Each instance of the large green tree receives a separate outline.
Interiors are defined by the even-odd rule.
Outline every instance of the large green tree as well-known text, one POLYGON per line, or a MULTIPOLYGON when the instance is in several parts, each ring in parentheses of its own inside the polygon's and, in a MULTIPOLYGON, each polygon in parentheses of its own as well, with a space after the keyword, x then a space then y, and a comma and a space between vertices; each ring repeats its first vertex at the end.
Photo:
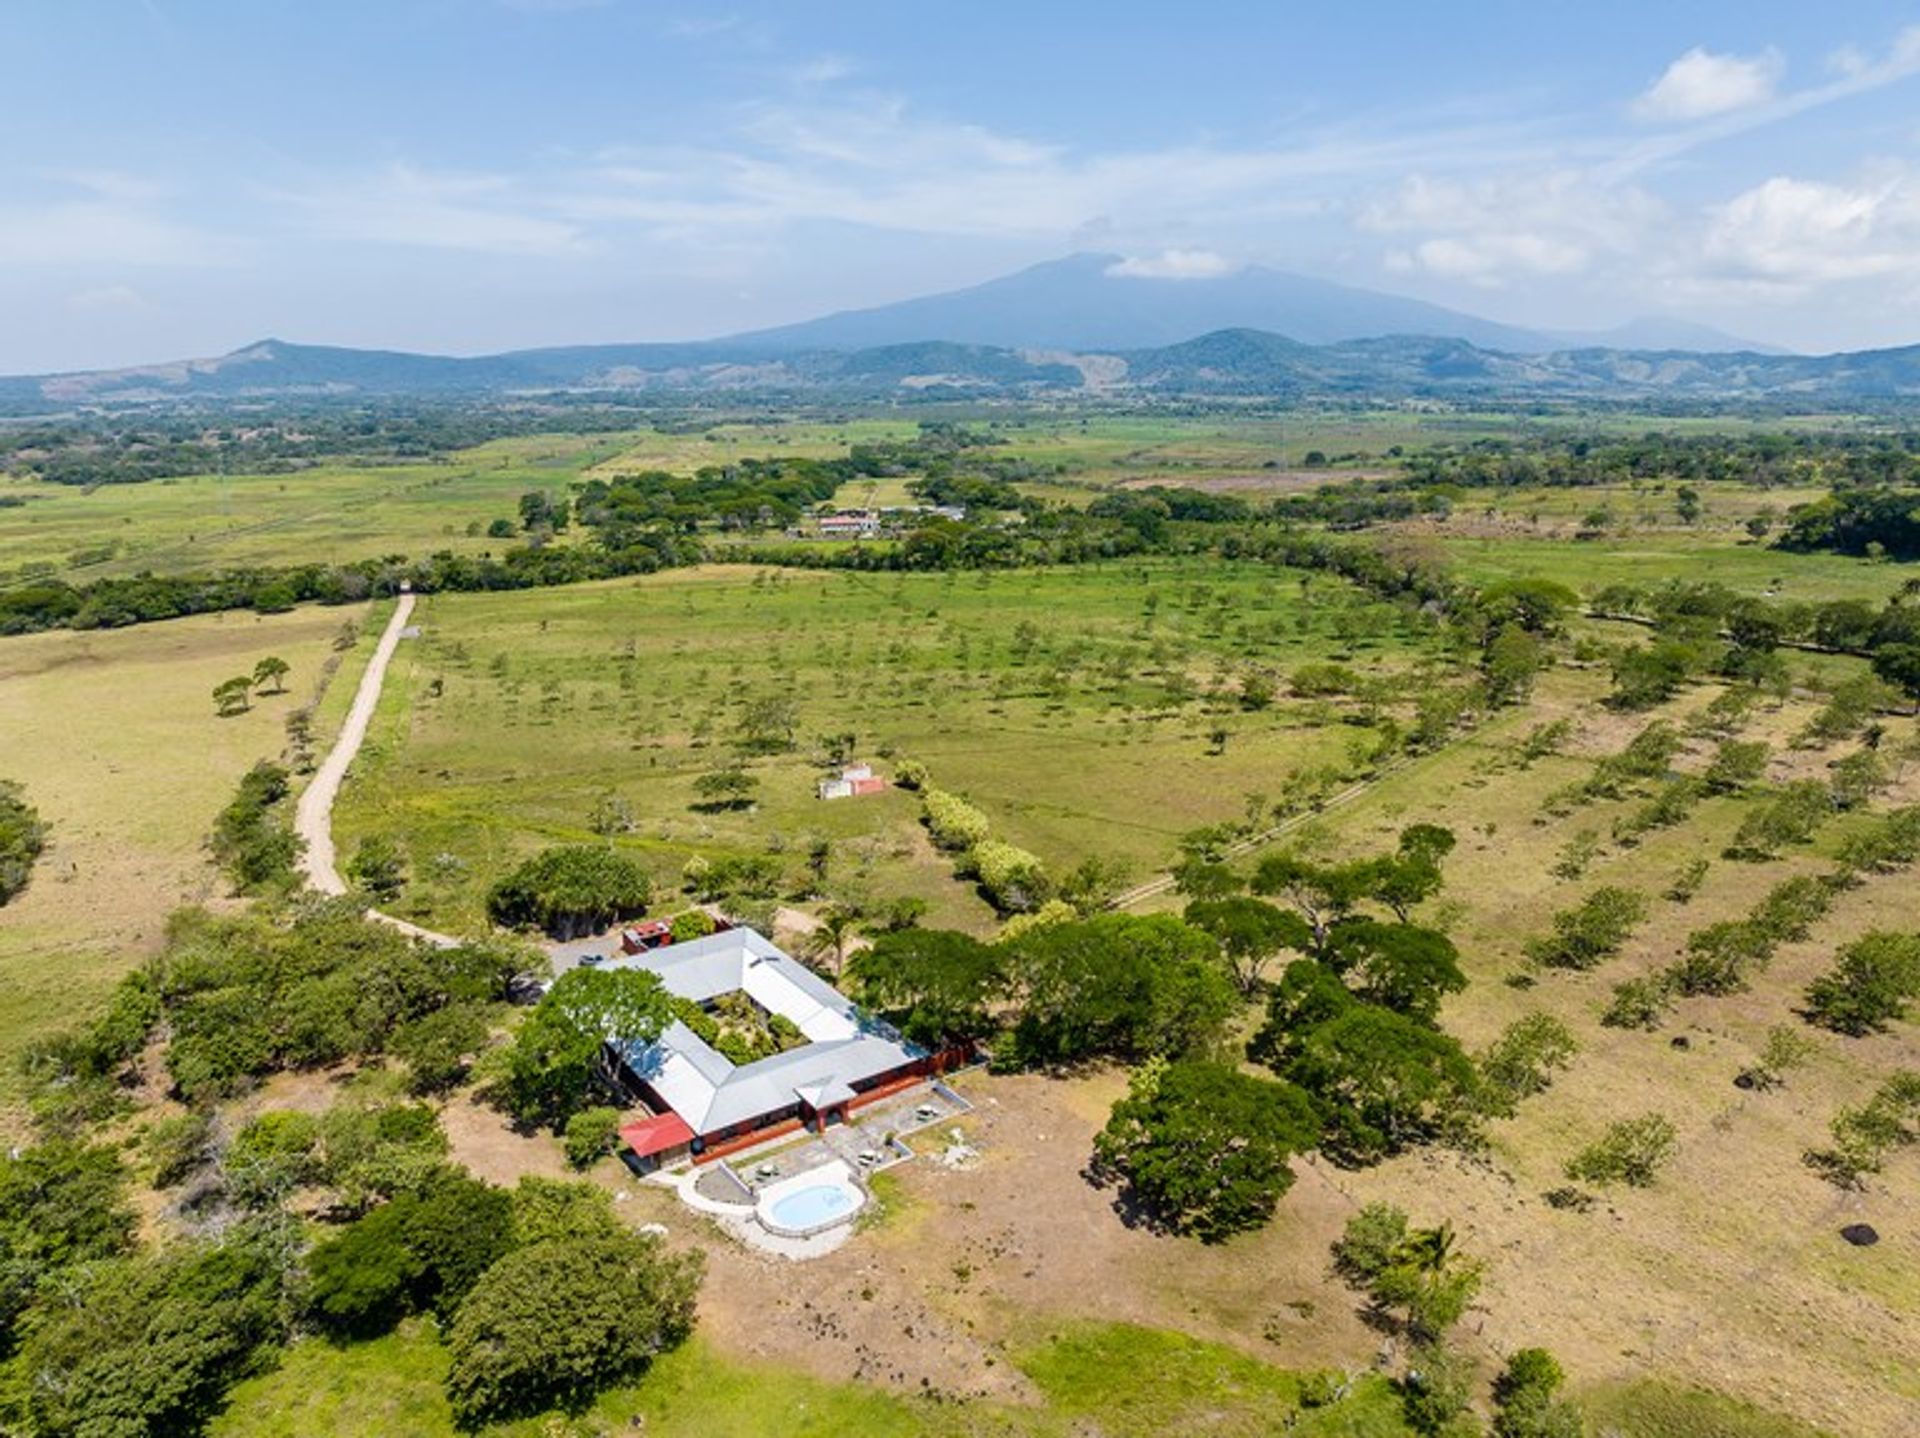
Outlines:
POLYGON ((1368 1164, 1438 1135, 1465 1110, 1476 1090, 1475 1068, 1454 1039, 1417 1021, 1376 1005, 1358 1004, 1307 1034, 1283 1075, 1314 1096, 1324 1123, 1323 1151, 1343 1162, 1368 1164))
POLYGON ((1167 1228, 1211 1242, 1263 1225, 1293 1181, 1290 1158, 1314 1145, 1319 1130, 1312 1100, 1294 1086, 1250 1076, 1220 1062, 1197 1060, 1150 1065, 1139 1074, 1128 1096, 1118 1102, 1094 1146, 1097 1160, 1126 1176, 1131 1193, 1167 1228))
POLYGON ((935 1048, 958 1039, 983 1037, 991 1025, 991 1007, 1005 991, 1007 981, 1005 952, 961 932, 941 930, 906 929, 878 934, 867 948, 851 956, 847 971, 863 1001, 895 1020, 910 1040, 935 1048))
POLYGON ((1019 1014, 1002 1055, 1015 1063, 1042 1064, 1070 1063, 1097 1056, 1133 1057, 1182 1055, 1216 1041, 1239 1002, 1213 936, 1174 917, 1107 914, 1088 920, 1049 924, 1023 934, 1009 945, 1008 969, 1019 1014))
POLYGON ((510 1253, 485 1273, 462 1304, 447 1340, 451 1362, 446 1382, 456 1419, 465 1425, 557 1407, 578 1409, 609 1385, 637 1377, 657 1354, 681 1342, 691 1330, 702 1265, 698 1253, 667 1254, 657 1237, 624 1235, 550 1240, 510 1253))
POLYGON ((610 1041, 647 1043, 658 1037, 673 1017, 673 1002, 655 975, 641 970, 576 968, 562 975, 528 1014, 504 1052, 497 1089, 505 1108, 522 1122, 558 1125, 592 1100, 603 1068, 605 1047, 610 1041))
POLYGON ((1185 921, 1215 936, 1242 992, 1250 995, 1258 988, 1267 964, 1282 950, 1306 951, 1314 941, 1312 933, 1302 916, 1258 899, 1237 895, 1196 900, 1187 905, 1183 916, 1185 921))
POLYGON ((1328 933, 1324 960, 1363 1001, 1384 1006, 1428 1024, 1432 1022, 1444 996, 1464 990, 1467 983, 1456 948, 1447 936, 1434 930, 1404 923, 1386 923, 1364 918, 1349 918, 1334 925, 1328 933))
POLYGON ((490 918, 505 927, 537 927, 560 939, 599 931, 621 920, 643 914, 651 899, 651 883, 643 869, 632 859, 610 847, 591 845, 552 847, 528 859, 489 889, 487 904, 490 918))

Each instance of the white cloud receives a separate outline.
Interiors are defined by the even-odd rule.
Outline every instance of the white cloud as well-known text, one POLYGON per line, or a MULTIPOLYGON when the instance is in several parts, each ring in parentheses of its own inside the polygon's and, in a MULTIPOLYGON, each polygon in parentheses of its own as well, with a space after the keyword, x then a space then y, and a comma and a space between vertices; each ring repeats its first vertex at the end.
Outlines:
POLYGON ((180 223, 141 205, 89 200, 37 205, 0 206, 0 265, 65 269, 149 267, 195 267, 222 264, 232 259, 241 246, 231 238, 180 223))
POLYGON ((398 164, 373 175, 341 178, 300 190, 275 192, 274 198, 307 214, 313 230, 326 235, 387 245, 514 256, 555 257, 580 253, 592 248, 577 223, 542 212, 544 204, 509 177, 429 172, 398 164))
POLYGON ((1177 280, 1200 280, 1218 278, 1234 272, 1238 267, 1226 257, 1212 251, 1189 249, 1166 249, 1155 255, 1135 256, 1124 258, 1107 267, 1104 273, 1111 277, 1177 280))
POLYGON ((1422 236, 1387 252, 1388 268, 1496 288, 1526 277, 1577 275, 1646 250, 1650 238, 1670 223, 1663 207, 1653 196, 1631 185, 1602 185, 1583 171, 1564 169, 1459 179, 1416 175, 1361 209, 1356 220, 1362 229, 1383 234, 1422 236))
POLYGON ((1869 175, 1856 182, 1844 184, 1776 176, 1713 209, 1702 245, 1713 278, 1794 293, 1824 285, 1877 278, 1920 280, 1920 175, 1901 166, 1869 175))
POLYGON ((69 296, 66 303, 71 310, 88 315, 137 313, 150 310, 153 306, 142 293, 133 287, 124 285, 113 285, 79 291, 69 296))
POLYGON ((1692 121, 1751 108, 1771 101, 1784 66, 1781 57, 1771 50, 1752 56, 1717 54, 1696 46, 1674 61, 1632 107, 1635 117, 1649 121, 1692 121))

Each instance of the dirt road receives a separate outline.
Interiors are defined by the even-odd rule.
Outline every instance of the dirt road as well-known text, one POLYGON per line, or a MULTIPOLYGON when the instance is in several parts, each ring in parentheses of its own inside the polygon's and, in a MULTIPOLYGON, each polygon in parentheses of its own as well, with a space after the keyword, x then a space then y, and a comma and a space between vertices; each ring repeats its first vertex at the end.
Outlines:
POLYGON ((342 895, 348 888, 338 869, 336 853, 331 834, 331 812, 345 775, 363 742, 382 691, 386 671, 415 605, 415 595, 402 594, 358 687, 350 710, 334 745, 299 798, 295 816, 295 830, 306 846, 299 865, 313 888, 326 895, 342 895))

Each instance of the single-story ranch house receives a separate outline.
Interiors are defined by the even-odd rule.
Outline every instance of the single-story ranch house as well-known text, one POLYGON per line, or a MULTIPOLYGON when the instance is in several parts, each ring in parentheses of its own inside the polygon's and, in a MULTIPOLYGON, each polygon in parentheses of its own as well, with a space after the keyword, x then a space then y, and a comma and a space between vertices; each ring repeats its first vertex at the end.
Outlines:
POLYGON ((609 1045, 619 1081, 653 1111, 653 1116, 621 1128, 622 1142, 649 1168, 686 1158, 709 1159, 803 1126, 818 1129, 845 1119, 851 1110, 900 1090, 944 1068, 957 1054, 930 1054, 860 1009, 824 980, 752 929, 737 928, 655 950, 611 958, 605 967, 639 969, 657 975, 667 991, 711 1014, 729 1006, 737 1011, 743 995, 764 1018, 784 1020, 799 1032, 794 1047, 738 1065, 678 1019, 651 1042, 614 1039, 609 1045))

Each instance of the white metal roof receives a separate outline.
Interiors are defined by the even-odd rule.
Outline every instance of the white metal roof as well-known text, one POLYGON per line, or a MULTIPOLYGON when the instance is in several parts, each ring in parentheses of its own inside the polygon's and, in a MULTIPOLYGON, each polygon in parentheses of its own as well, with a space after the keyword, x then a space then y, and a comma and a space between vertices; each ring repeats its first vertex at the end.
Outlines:
POLYGON ((701 1004, 742 989, 762 1008, 791 1020, 810 1041, 798 1048, 745 1065, 734 1065, 681 1022, 675 1021, 654 1042, 615 1043, 626 1063, 697 1133, 707 1134, 803 1102, 815 1108, 852 1098, 854 1084, 901 1067, 925 1055, 886 1025, 865 1015, 843 995, 754 930, 736 929, 649 952, 609 960, 608 968, 636 968, 656 974, 670 994, 701 1004))

